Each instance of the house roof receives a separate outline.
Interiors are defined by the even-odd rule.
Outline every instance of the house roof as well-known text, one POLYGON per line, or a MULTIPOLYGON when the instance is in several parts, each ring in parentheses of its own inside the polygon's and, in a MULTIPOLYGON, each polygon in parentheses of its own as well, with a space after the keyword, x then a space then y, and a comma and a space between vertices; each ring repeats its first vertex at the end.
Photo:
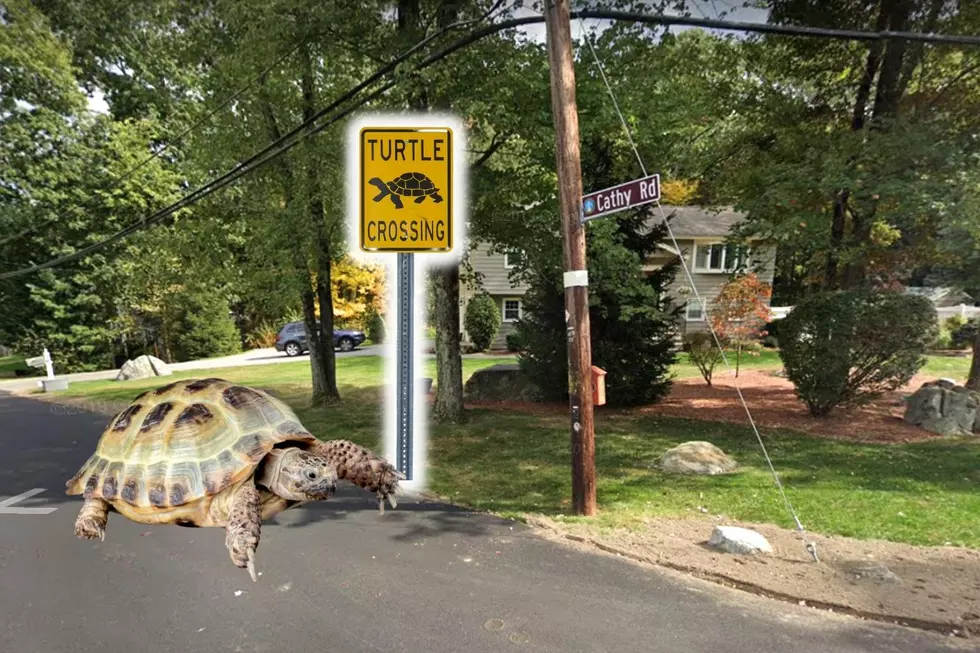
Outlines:
POLYGON ((905 288, 906 292, 926 297, 932 301, 937 302, 946 299, 973 299, 970 295, 959 289, 951 287, 932 286, 914 287, 910 286, 905 288))
MULTIPOLYGON (((664 215, 670 218, 673 213, 670 225, 674 235, 679 238, 706 237, 724 237, 729 235, 732 227, 745 220, 747 214, 736 211, 729 207, 717 209, 703 206, 684 206, 662 205, 664 215)), ((652 217, 647 220, 646 225, 650 228, 663 222, 659 211, 655 211, 652 217)))

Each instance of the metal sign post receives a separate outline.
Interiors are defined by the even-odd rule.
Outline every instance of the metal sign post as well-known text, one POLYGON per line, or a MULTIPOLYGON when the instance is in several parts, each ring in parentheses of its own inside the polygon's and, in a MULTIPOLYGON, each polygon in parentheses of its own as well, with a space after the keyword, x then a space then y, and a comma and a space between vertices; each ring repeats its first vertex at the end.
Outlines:
POLYGON ((464 210, 465 172, 460 167, 465 145, 461 141, 462 125, 454 117, 425 114, 410 117, 403 114, 359 118, 349 127, 348 182, 354 190, 348 200, 352 254, 359 259, 382 259, 397 276, 393 288, 396 319, 390 321, 395 327, 395 347, 389 360, 395 368, 389 378, 395 382, 394 394, 388 398, 387 446, 398 470, 406 476, 407 488, 424 485, 424 432, 420 441, 419 430, 424 428, 424 422, 415 423, 423 411, 416 405, 420 357, 416 351, 416 309, 417 305, 416 254, 435 259, 437 264, 453 264, 454 241, 460 238, 459 213, 464 210), (392 267, 391 254, 396 254, 392 267))
POLYGON ((396 467, 409 481, 413 480, 412 452, 413 446, 413 411, 414 393, 413 328, 414 312, 413 308, 414 290, 414 255, 410 253, 398 253, 397 258, 398 317, 397 362, 397 454, 396 467))

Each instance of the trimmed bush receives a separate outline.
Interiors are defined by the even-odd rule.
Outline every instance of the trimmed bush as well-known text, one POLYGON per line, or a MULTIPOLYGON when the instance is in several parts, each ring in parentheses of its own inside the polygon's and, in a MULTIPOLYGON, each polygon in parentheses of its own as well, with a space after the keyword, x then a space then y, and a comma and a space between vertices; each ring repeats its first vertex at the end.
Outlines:
POLYGON ((697 367, 708 386, 712 386, 713 369, 722 361, 722 353, 709 332, 694 332, 685 335, 683 342, 691 363, 697 367))
POLYGON ((841 291, 814 295, 801 301, 780 324, 780 354, 788 377, 795 385, 797 394, 814 416, 827 416, 835 407, 862 405, 907 383, 926 362, 924 355, 938 335, 938 320, 936 310, 928 299, 911 294, 895 292, 841 291))
POLYGON ((493 299, 487 293, 481 293, 471 298, 467 304, 464 321, 465 328, 473 344, 476 351, 484 351, 488 349, 498 333, 501 323, 501 316, 497 306, 493 299))
POLYGON ((506 346, 508 351, 514 353, 521 351, 523 347, 522 341, 519 333, 515 332, 507 335, 506 338, 506 346))

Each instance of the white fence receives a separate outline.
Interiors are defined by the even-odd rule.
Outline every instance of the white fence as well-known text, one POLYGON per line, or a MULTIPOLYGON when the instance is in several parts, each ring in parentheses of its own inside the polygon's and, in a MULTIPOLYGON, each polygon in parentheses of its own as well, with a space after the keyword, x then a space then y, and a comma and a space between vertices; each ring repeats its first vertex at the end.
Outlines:
POLYGON ((954 316, 958 316, 970 319, 980 317, 980 307, 961 304, 960 306, 942 307, 937 307, 937 311, 940 321, 944 320, 954 316))
MULTIPOLYGON (((942 321, 954 316, 958 316, 970 319, 980 317, 980 307, 976 306, 970 306, 963 304, 957 306, 937 307, 938 320, 942 321)), ((781 319, 786 317, 793 307, 771 307, 772 320, 781 319)))

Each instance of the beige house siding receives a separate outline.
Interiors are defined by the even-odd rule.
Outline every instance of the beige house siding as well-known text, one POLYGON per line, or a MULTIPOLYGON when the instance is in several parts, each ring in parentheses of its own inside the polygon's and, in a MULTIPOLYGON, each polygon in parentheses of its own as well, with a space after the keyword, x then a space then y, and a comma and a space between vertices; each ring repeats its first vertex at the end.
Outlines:
MULTIPOLYGON (((510 270, 502 253, 490 254, 488 245, 481 244, 467 254, 473 271, 481 274, 483 285, 463 284, 460 293, 460 319, 464 342, 471 342, 465 330, 465 309, 470 298, 483 290, 492 296, 502 317, 501 328, 491 348, 506 349, 506 336, 514 331, 514 323, 503 320, 504 302, 508 300, 519 301, 519 310, 523 310, 523 303, 521 299, 528 289, 525 285, 513 285, 508 277, 510 270)), ((724 270, 710 271, 699 269, 695 264, 698 250, 714 244, 722 244, 725 236, 712 237, 678 238, 678 244, 688 266, 698 294, 710 309, 710 303, 730 277, 729 272, 724 270)), ((704 315, 696 315, 695 295, 682 268, 679 268, 667 291, 675 304, 683 308, 678 331, 679 340, 686 332, 705 331, 709 328, 704 315), (688 313, 688 304, 693 311, 688 313)), ((772 284, 775 268, 775 245, 760 243, 750 249, 751 269, 759 268, 759 274, 762 281, 772 284)), ((652 272, 668 262, 676 259, 672 246, 668 245, 649 258, 643 269, 648 272, 652 272)))
POLYGON ((461 285, 460 294, 460 325, 464 343, 472 342, 465 328, 465 312, 469 299, 480 292, 487 292, 493 299, 501 316, 501 325, 496 338, 491 345, 492 349, 506 349, 506 336, 515 331, 515 325, 511 319, 513 311, 508 315, 504 313, 505 302, 517 303, 516 308, 520 314, 523 310, 523 296, 528 290, 527 285, 510 282, 509 275, 512 268, 508 257, 501 253, 490 254, 488 245, 481 243, 474 249, 469 251, 468 258, 471 269, 480 275, 480 286, 470 283, 461 285))
MULTIPOLYGON (((683 270, 679 270, 668 291, 678 305, 684 306, 684 313, 681 320, 680 329, 681 334, 709 330, 706 315, 713 300, 731 277, 727 271, 707 271, 696 266, 697 250, 715 244, 722 244, 722 239, 697 238, 679 242, 689 268, 697 293, 692 292, 689 288, 690 284, 683 270), (696 295, 700 297, 704 305, 704 309, 699 317, 696 295)), ((751 269, 759 269, 760 280, 772 284, 775 270, 775 246, 758 244, 750 249, 751 269)))

